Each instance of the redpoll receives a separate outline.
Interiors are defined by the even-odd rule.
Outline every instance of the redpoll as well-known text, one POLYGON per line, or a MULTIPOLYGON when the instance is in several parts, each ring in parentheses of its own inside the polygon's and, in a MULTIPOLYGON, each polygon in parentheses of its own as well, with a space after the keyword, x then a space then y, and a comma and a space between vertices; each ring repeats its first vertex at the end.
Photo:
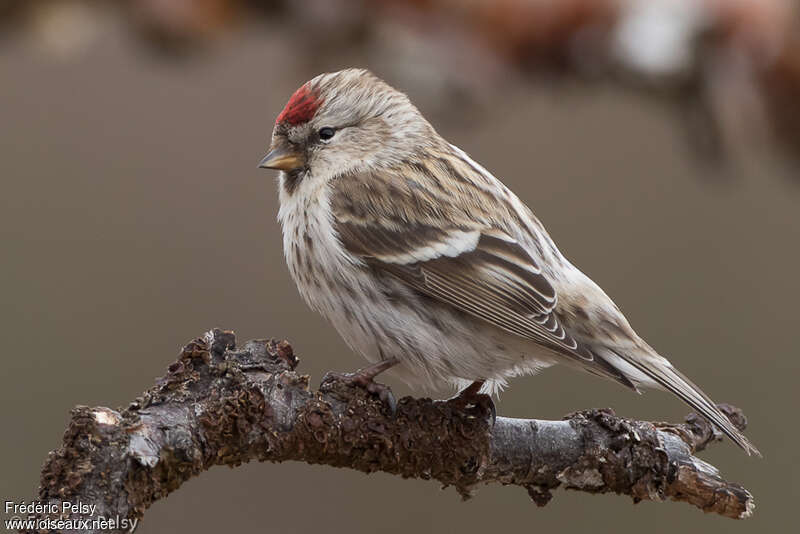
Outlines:
POLYGON ((509 377, 533 373, 559 362, 614 380, 634 390, 645 386, 671 391, 714 424, 749 454, 759 452, 715 405, 710 398, 637 335, 612 299, 562 255, 537 218, 507 187, 465 153, 442 138, 404 95, 365 70, 351 69, 315 77, 296 91, 276 120, 270 151, 259 166, 279 170, 280 220, 287 266, 304 300, 331 321, 345 341, 374 365, 357 375, 362 384, 372 386, 371 377, 390 367, 409 383, 436 387, 444 384, 492 392, 504 386, 509 377))

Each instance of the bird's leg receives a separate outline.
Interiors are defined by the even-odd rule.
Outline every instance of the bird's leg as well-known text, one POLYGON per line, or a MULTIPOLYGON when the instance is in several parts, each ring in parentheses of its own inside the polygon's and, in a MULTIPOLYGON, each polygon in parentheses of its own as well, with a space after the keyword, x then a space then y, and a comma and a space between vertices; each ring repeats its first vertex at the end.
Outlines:
POLYGON ((468 400, 474 400, 477 396, 481 388, 485 383, 485 380, 478 380, 473 382, 459 393, 455 398, 462 398, 468 400))
POLYGON ((472 406, 480 407, 482 405, 488 408, 491 418, 491 424, 493 427, 496 420, 496 408, 490 395, 483 394, 479 393, 481 388, 484 384, 486 380, 477 380, 472 383, 455 396, 447 400, 447 402, 458 404, 462 409, 472 406))
POLYGON ((341 381, 352 387, 360 387, 364 389, 375 396, 390 409, 391 414, 395 415, 397 408, 397 402, 389 386, 374 381, 374 378, 379 374, 398 364, 399 360, 395 358, 383 359, 375 363, 360 369, 352 373, 327 372, 322 379, 322 385, 334 381, 341 381))

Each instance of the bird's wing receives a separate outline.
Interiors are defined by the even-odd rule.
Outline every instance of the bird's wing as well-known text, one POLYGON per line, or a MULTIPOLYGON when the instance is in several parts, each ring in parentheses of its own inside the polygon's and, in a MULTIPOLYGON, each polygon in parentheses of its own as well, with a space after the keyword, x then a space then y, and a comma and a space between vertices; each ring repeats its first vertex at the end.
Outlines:
POLYGON ((409 183, 403 176, 381 174, 366 176, 344 176, 337 179, 331 201, 335 229, 344 248, 378 272, 392 275, 410 288, 489 323, 510 333, 533 341, 555 352, 576 360, 589 370, 617 380, 629 387, 636 388, 619 370, 571 336, 561 324, 556 312, 558 297, 554 288, 531 253, 505 232, 457 209, 452 198, 434 198, 429 189, 409 183))

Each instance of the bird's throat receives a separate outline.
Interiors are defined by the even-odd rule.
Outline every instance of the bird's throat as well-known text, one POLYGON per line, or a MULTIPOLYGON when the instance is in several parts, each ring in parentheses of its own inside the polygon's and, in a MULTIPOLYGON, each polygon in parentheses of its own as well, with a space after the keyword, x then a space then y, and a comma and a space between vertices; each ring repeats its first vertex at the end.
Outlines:
POLYGON ((298 187, 305 176, 307 171, 304 169, 299 169, 295 170, 282 172, 281 182, 281 186, 287 195, 291 196, 295 193, 298 187))

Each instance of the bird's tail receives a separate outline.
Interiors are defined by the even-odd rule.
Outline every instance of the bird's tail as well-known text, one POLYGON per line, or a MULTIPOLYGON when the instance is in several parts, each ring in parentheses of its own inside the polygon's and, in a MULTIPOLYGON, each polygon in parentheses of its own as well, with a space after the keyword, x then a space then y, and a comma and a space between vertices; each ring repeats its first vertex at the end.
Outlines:
POLYGON ((627 357, 615 351, 624 364, 620 366, 628 369, 620 369, 627 373, 630 365, 650 380, 642 380, 636 376, 630 377, 635 381, 646 384, 651 382, 676 395, 705 418, 718 428, 749 455, 753 454, 762 456, 758 450, 741 431, 736 428, 728 418, 702 390, 683 374, 672 366, 667 360, 657 355, 643 357, 627 357))

